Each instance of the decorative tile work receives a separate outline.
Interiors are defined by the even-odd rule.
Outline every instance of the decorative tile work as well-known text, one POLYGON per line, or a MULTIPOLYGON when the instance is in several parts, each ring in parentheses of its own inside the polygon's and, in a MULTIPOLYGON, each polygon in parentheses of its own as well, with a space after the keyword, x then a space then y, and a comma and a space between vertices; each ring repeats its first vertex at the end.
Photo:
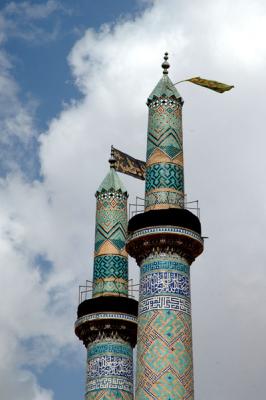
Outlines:
POLYGON ((132 355, 132 350, 130 346, 126 346, 124 343, 114 342, 109 341, 109 342, 106 341, 105 343, 99 342, 93 346, 89 346, 87 353, 88 357, 98 356, 100 354, 110 355, 114 354, 124 356, 131 357, 132 355))
POLYGON ((150 95, 149 96, 147 101, 147 105, 150 106, 153 104, 157 105, 161 103, 161 104, 165 102, 164 101, 171 103, 175 103, 177 102, 182 104, 182 99, 175 85, 174 86, 168 75, 164 73, 163 76, 157 84, 150 95))
POLYGON ((172 108, 176 108, 180 107, 180 102, 177 101, 171 98, 167 98, 168 97, 164 98, 160 98, 155 100, 150 103, 149 107, 152 108, 156 109, 161 106, 167 105, 172 108))
POLYGON ((175 207, 184 208, 184 185, 183 166, 176 163, 171 163, 161 162, 159 163, 153 164, 147 167, 146 171, 145 198, 145 210, 147 211, 150 209, 175 207))
POLYGON ((192 238, 200 242, 200 243, 204 243, 202 238, 199 234, 195 232, 185 228, 171 227, 159 226, 161 227, 148 228, 139 230, 134 232, 129 238, 129 240, 131 240, 138 237, 142 237, 153 234, 157 234, 159 235, 163 233, 167 233, 184 235, 192 238))
POLYGON ((190 290, 189 267, 188 263, 184 258, 177 255, 165 253, 148 257, 141 265, 139 314, 138 323, 137 383, 136 400, 153 400, 157 399, 170 400, 193 400, 193 377, 191 321, 190 310, 190 290))
POLYGON ((92 379, 88 382, 87 387, 87 391, 86 393, 88 400, 96 398, 104 399, 113 400, 113 396, 117 396, 116 398, 122 399, 127 398, 132 399, 133 386, 131 382, 123 378, 111 377, 100 378, 92 379), (119 391, 122 390, 130 393, 130 397, 123 397, 126 396, 119 391), (111 390, 105 390, 107 389, 113 389, 111 390))
POLYGON ((103 355, 99 357, 90 357, 88 361, 88 373, 90 379, 94 379, 98 377, 113 375, 119 377, 123 377, 128 379, 133 380, 133 373, 132 362, 128 357, 114 356, 107 355, 103 355))
POLYGON ((160 188, 164 188, 173 189, 183 192, 184 186, 183 172, 183 168, 179 165, 171 163, 161 163, 159 164, 154 164, 149 167, 147 167, 146 172, 146 186, 145 188, 146 192, 150 192, 152 190, 160 188))
POLYGON ((176 207, 178 204, 179 208, 184 208, 184 193, 179 191, 166 191, 160 190, 162 191, 152 191, 148 193, 146 193, 145 198, 145 208, 147 212, 150 208, 154 209, 159 208, 159 209, 166 208, 170 208, 171 206, 176 207))
POLYGON ((153 296, 146 299, 141 300, 139 303, 139 315, 141 315, 148 312, 152 310, 164 309, 169 310, 173 310, 183 312, 189 315, 191 314, 191 309, 190 302, 185 299, 169 296, 153 296))
POLYGON ((119 278, 126 280, 128 280, 128 262, 127 258, 122 256, 116 255, 104 255, 102 256, 95 257, 94 262, 94 272, 93 279, 96 280, 96 279, 112 277, 119 278))
MULTIPOLYGON (((133 400, 133 352, 129 326, 136 323, 136 316, 118 312, 98 312, 84 315, 76 321, 75 328, 85 332, 85 339, 81 336, 84 343, 87 348, 87 363, 86 400, 133 400)), ((96 212, 95 247, 93 282, 93 297, 106 296, 123 296, 128 297, 128 261, 125 249, 125 243, 127 231, 127 193, 115 171, 111 168, 96 194, 97 203, 96 212)))
POLYGON ((123 250, 125 245, 125 240, 127 229, 127 202, 126 198, 117 198, 115 193, 105 194, 106 198, 102 198, 99 195, 97 199, 96 220, 95 243, 95 250, 97 255, 101 254, 100 249, 106 240, 114 246, 117 250, 117 254, 121 254, 121 250, 123 250))
POLYGON ((102 278, 104 279, 99 279, 94 281, 93 284, 93 297, 106 296, 112 294, 110 295, 115 295, 127 297, 128 295, 128 281, 126 280, 120 280, 116 278, 102 278))
POLYGON ((180 104, 176 102, 170 104, 171 99, 161 99, 156 101, 161 103, 153 102, 150 107, 149 114, 148 134, 147 151, 147 164, 154 150, 159 147, 170 159, 172 159, 182 152, 182 112, 180 104))
POLYGON ((88 314, 78 319, 75 324, 75 328, 83 324, 88 321, 103 320, 114 320, 112 319, 118 320, 122 320, 127 321, 136 322, 136 317, 133 316, 128 314, 120 313, 112 313, 105 312, 101 313, 96 313, 88 314))
POLYGON ((87 368, 87 387, 86 398, 87 400, 96 399, 128 399, 133 400, 133 354, 131 346, 126 342, 106 340, 91 343, 88 347, 87 354, 88 359, 87 368))
POLYGON ((150 256, 148 260, 144 263, 142 265, 142 276, 144 277, 146 274, 151 272, 160 270, 165 271, 170 271, 168 270, 176 271, 185 272, 183 273, 189 274, 190 268, 187 264, 184 258, 179 256, 176 254, 171 255, 167 254, 160 254, 160 258, 159 260, 156 256, 154 257, 150 256))
POLYGON ((149 107, 149 116, 147 142, 146 173, 145 202, 145 211, 156 209, 175 208, 184 208, 184 185, 183 162, 182 115, 182 99, 168 76, 164 76, 160 81, 149 98, 147 103, 149 107))
POLYGON ((107 294, 111 292, 126 296, 128 295, 128 260, 125 256, 113 255, 109 255, 97 256, 94 260, 94 269, 93 282, 94 286, 93 291, 94 297, 107 294))
POLYGON ((93 297, 105 296, 109 294, 128 297, 128 261, 125 249, 125 243, 127 231, 127 194, 116 172, 111 168, 96 194, 97 201, 96 212, 95 245, 94 270, 93 279, 93 297))
POLYGON ((183 274, 179 272, 159 271, 161 272, 156 272, 143 276, 140 287, 140 292, 143 297, 155 295, 160 294, 173 294, 181 296, 190 296, 189 277, 187 274, 183 274))

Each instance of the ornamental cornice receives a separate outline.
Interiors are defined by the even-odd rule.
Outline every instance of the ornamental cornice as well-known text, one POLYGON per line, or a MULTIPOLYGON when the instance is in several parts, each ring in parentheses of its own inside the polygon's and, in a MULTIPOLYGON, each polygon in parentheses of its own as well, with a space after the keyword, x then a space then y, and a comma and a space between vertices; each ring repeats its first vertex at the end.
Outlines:
POLYGON ((76 334, 86 347, 91 343, 98 339, 104 339, 108 338, 113 339, 120 339, 130 343, 133 348, 136 344, 137 334, 137 319, 134 315, 115 313, 106 313, 102 312, 98 313, 89 314, 77 319, 75 323, 75 332, 76 334))
POLYGON ((170 254, 177 254, 187 260, 190 265, 198 255, 202 253, 203 249, 203 239, 198 233, 191 230, 179 227, 171 227, 161 226, 159 227, 154 227, 142 229, 134 232, 129 236, 126 246, 126 249, 129 254, 136 259, 138 265, 150 255, 160 255, 162 252, 170 254))

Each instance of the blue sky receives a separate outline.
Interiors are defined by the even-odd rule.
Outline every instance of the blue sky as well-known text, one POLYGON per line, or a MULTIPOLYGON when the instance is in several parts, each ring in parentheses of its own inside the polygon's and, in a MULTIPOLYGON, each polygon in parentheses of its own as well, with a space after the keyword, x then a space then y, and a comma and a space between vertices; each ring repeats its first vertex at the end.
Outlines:
MULTIPOLYGON (((31 3, 20 1, 13 2, 5 1, 1 2, 2 14, 7 21, 6 38, 3 47, 12 61, 12 76, 19 85, 18 99, 23 103, 33 103, 28 106, 33 107, 35 112, 33 113, 34 127, 39 133, 46 130, 50 120, 59 113, 63 105, 74 99, 79 99, 81 95, 76 86, 67 61, 68 54, 73 45, 84 33, 86 29, 90 28, 98 31, 103 24, 114 24, 118 19, 133 18, 144 9, 145 5, 141 2, 128 0, 124 1, 120 0, 112 2, 106 0, 99 2, 78 1, 74 3, 69 1, 60 2, 56 1, 44 2, 35 1, 31 3), (27 14, 27 10, 39 6, 43 8, 39 15, 32 17, 27 14)), ((19 141, 13 138, 12 149, 20 154, 20 165, 26 173, 32 179, 36 177, 40 179, 38 160, 38 141, 33 138, 31 142, 27 144, 27 148, 19 141)), ((3 164, 2 173, 6 174, 8 170, 7 166, 3 164)))
MULTIPOLYGON (((56 1, 43 2, 39 1, 29 2, 18 2, 2 1, 0 12, 6 23, 5 38, 2 44, 2 49, 10 63, 10 79, 17 84, 16 100, 22 104, 28 104, 30 115, 32 119, 32 128, 36 133, 26 142, 19 137, 11 136, 7 142, 3 143, 2 147, 8 154, 8 158, 14 158, 16 165, 16 169, 24 174, 25 179, 42 181, 40 170, 38 137, 42 132, 46 131, 51 120, 59 114, 63 105, 80 99, 82 95, 75 84, 73 76, 67 60, 69 54, 76 41, 83 36, 86 29, 93 29, 97 32, 103 24, 113 24, 120 19, 134 18, 145 7, 141 2, 135 1, 119 0, 112 2, 105 0, 98 2, 82 0, 77 2, 67 1, 62 2, 56 1), (41 7, 38 14, 37 6, 41 7)), ((28 365, 24 368, 36 375, 40 386, 53 392, 54 399, 70 399, 83 397, 85 380, 85 350, 80 351, 81 362, 71 362, 73 355, 69 356, 66 347, 64 353, 42 367, 28 365)), ((36 262, 44 275, 51 270, 52 263, 39 253, 36 262)), ((2 162, 0 173, 4 178, 13 173, 14 166, 6 163, 6 156, 2 162)), ((22 343, 28 353, 33 346, 33 340, 29 338, 22 343)))
MULTIPOLYGON (((109 23, 113 23, 120 18, 132 17, 142 9, 141 3, 137 1, 125 0, 119 0, 112 2, 105 0, 99 2, 87 1, 84 0, 75 2, 66 0, 62 3, 63 5, 49 15, 49 17, 39 21, 33 22, 33 26, 37 26, 43 30, 43 34, 39 41, 27 40, 15 35, 8 40, 5 46, 6 50, 15 58, 14 78, 20 83, 21 91, 21 99, 25 100, 28 96, 32 96, 39 101, 38 111, 36 116, 39 129, 46 129, 49 120, 57 114, 61 109, 63 102, 67 102, 74 98, 79 98, 80 94, 75 85, 73 79, 71 72, 66 60, 70 50, 76 41, 84 32, 88 28, 99 30, 102 24, 109 23), (53 39, 46 39, 46 31, 48 38, 51 33, 56 32, 53 39)), ((19 19, 23 29, 28 30, 27 26, 23 26, 23 15, 20 15, 19 19)), ((2 2, 3 8, 11 2, 2 2)), ((33 2, 35 5, 43 2, 33 2)), ((15 21, 17 17, 13 17, 15 21)))
MULTIPOLYGON (((184 114, 185 183, 188 200, 200 200, 203 236, 209 236, 204 253, 192 267, 193 330, 196 400, 248 400, 253 397, 264 398, 265 341, 266 329, 264 310, 266 288, 264 231, 265 227, 265 114, 266 6, 264 1, 198 0, 155 0, 75 1, 44 0, 40 1, 0 1, 0 291, 1 295, 0 320, 0 375, 1 399, 20 400, 64 400, 83 398, 85 374, 85 350, 73 333, 79 285, 91 278, 93 257, 95 202, 94 193, 108 170, 108 160, 111 144, 141 159, 145 159, 147 119, 146 99, 160 78, 163 52, 169 51, 170 77, 174 82, 197 75, 236 85, 235 89, 222 95, 183 82, 178 88, 185 101, 184 114)), ((122 176, 133 203, 136 195, 143 196, 143 182, 122 176)), ((139 269, 131 259, 129 276, 138 282, 139 269)))

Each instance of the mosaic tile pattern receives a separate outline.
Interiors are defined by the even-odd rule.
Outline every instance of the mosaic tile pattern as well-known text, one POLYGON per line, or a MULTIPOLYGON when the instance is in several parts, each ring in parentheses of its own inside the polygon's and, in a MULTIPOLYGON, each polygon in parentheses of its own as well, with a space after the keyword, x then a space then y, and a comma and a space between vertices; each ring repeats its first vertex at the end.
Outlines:
POLYGON ((121 313, 104 312, 100 312, 98 313, 94 313, 85 315, 82 317, 78 318, 76 322, 75 323, 75 328, 84 324, 85 323, 90 321, 109 320, 127 321, 135 323, 137 322, 137 317, 133 316, 133 315, 121 313))
POLYGON ((172 101, 172 104, 168 103, 172 100, 165 98, 161 98, 151 104, 149 112, 148 139, 147 146, 147 162, 149 162, 154 151, 158 148, 163 152, 171 159, 172 159, 182 152, 182 124, 181 105, 176 101, 172 101))
POLYGON ((183 168, 177 164, 169 163, 162 163, 158 164, 154 164, 148 167, 146 171, 146 192, 150 192, 150 191, 155 189, 162 188, 174 189, 182 192, 184 184, 183 183, 183 168))
POLYGON ((93 297, 112 295, 124 296, 127 297, 128 293, 128 261, 125 249, 125 243, 127 231, 127 194, 118 176, 112 168, 96 194, 97 203, 96 208, 95 248, 94 266, 93 283, 93 297))
POLYGON ((150 193, 146 193, 145 198, 145 204, 146 210, 150 209, 154 209, 173 208, 184 208, 184 193, 176 190, 174 191, 165 191, 161 190, 159 191, 151 191, 150 193))
POLYGON ((148 100, 149 110, 148 136, 147 139, 147 160, 145 198, 145 210, 168 208, 180 208, 184 207, 184 184, 183 161, 182 126, 182 102, 178 93, 174 87, 168 76, 164 76, 159 83, 148 100), (167 194, 171 188, 170 194, 167 194))
POLYGON ((140 288, 141 295, 144 297, 157 295, 162 294, 168 294, 180 296, 184 296, 189 297, 190 295, 189 279, 188 275, 180 272, 174 271, 166 271, 162 270, 147 274, 142 277, 140 288))
MULTIPOLYGON (((113 312, 101 312, 84 315, 76 321, 75 328, 94 323, 93 330, 96 339, 91 339, 87 344, 87 375, 85 400, 133 400, 133 350, 130 341, 125 341, 118 333, 117 328, 118 320, 124 327, 128 321, 136 323, 136 316, 113 312), (105 335, 105 326, 107 326, 107 331, 111 329, 110 335, 105 335)), ((125 245, 127 230, 127 193, 115 171, 111 168, 98 190, 96 194, 97 203, 96 210, 95 246, 93 281, 93 297, 106 296, 123 296, 128 297, 128 260, 125 245)))
POLYGON ((118 293, 121 295, 127 296, 128 292, 128 261, 126 257, 118 255, 104 255, 95 257, 94 262, 94 272, 93 276, 94 288, 94 296, 105 295, 110 292, 118 293))
POLYGON ((203 240, 201 236, 198 233, 188 229, 170 226, 160 226, 162 227, 147 228, 141 229, 132 233, 128 238, 132 239, 140 237, 150 236, 152 234, 159 235, 162 233, 168 233, 187 236, 203 244, 203 240))
POLYGON ((128 314, 120 313, 102 312, 98 312, 100 313, 96 313, 88 314, 84 316, 79 318, 75 323, 75 327, 82 325, 86 322, 90 321, 103 320, 120 320, 124 321, 137 322, 137 318, 134 316, 128 314))
POLYGON ((95 342, 89 345, 87 351, 87 377, 86 400, 107 400, 116 399, 133 400, 133 352, 131 347, 127 342, 121 341, 117 341, 105 339, 100 341, 95 342))
POLYGON ((128 282, 124 280, 120 280, 116 278, 102 278, 104 279, 99 279, 95 281, 94 280, 93 297, 105 296, 109 295, 122 296, 127 297, 128 295, 128 282))
POLYGON ((122 256, 116 255, 106 255, 95 257, 94 262, 94 272, 93 279, 96 280, 100 278, 105 278, 114 277, 123 279, 128 281, 128 262, 126 258, 122 256))
POLYGON ((127 214, 126 210, 127 202, 127 196, 119 196, 115 193, 109 192, 111 193, 107 193, 105 198, 97 197, 96 221, 95 242, 95 251, 97 255, 102 254, 103 246, 107 241, 112 249, 116 249, 116 253, 119 254, 124 249, 125 243, 125 238, 127 230, 127 214))
POLYGON ((156 399, 169 400, 193 400, 193 374, 191 321, 190 308, 190 278, 189 274, 190 268, 188 262, 182 257, 165 253, 163 254, 149 257, 141 264, 139 313, 138 322, 137 378, 136 400, 156 399))

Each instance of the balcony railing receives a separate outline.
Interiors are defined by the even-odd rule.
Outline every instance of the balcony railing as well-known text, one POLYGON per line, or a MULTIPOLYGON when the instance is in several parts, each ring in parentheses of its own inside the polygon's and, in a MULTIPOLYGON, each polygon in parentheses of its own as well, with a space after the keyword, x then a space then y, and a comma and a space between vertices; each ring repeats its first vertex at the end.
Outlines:
MULTIPOLYGON (((79 288, 79 304, 86 300, 91 299, 92 295, 94 284, 92 281, 88 280, 87 279, 85 285, 80 285, 79 288)), ((139 284, 134 284, 134 283, 133 279, 129 279, 128 284, 128 297, 131 298, 135 299, 135 297, 138 297, 139 289, 139 284)), ((98 297, 101 293, 97 293, 98 297)))
MULTIPOLYGON (((130 203, 129 206, 129 210, 128 215, 129 213, 129 218, 131 218, 137 214, 139 214, 144 212, 145 204, 145 199, 138 196, 136 196, 135 201, 135 203, 130 203)), ((187 197, 185 194, 184 204, 184 208, 192 212, 200 219, 200 213, 199 202, 198 200, 192 201, 187 201, 187 197)))

